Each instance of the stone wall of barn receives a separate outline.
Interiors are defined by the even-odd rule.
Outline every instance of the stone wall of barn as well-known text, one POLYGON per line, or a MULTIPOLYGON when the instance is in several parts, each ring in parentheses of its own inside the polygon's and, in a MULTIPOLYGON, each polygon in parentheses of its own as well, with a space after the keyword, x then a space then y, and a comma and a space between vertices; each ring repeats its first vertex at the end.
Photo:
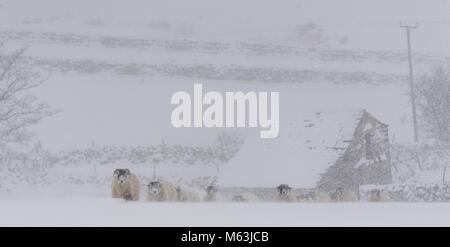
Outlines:
POLYGON ((359 194, 359 185, 372 184, 380 185, 392 183, 391 162, 389 147, 389 143, 388 126, 380 122, 365 111, 351 139, 348 147, 342 156, 338 159, 334 165, 330 167, 322 177, 318 184, 319 189, 333 193, 339 187, 344 189, 351 190, 359 194))

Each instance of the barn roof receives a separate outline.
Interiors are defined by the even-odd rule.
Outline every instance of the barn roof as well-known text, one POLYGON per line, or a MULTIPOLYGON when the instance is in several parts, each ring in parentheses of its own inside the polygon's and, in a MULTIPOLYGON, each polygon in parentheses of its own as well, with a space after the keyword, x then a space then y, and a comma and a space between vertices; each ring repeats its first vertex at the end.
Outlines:
POLYGON ((357 126, 365 112, 363 109, 353 111, 342 111, 328 112, 324 111, 304 112, 294 116, 281 116, 280 121, 280 134, 278 138, 270 139, 260 139, 257 131, 248 132, 244 143, 238 154, 228 163, 224 165, 219 175, 218 184, 222 186, 267 187, 273 187, 284 182, 294 187, 311 188, 315 186, 320 177, 343 153, 347 147, 357 126))

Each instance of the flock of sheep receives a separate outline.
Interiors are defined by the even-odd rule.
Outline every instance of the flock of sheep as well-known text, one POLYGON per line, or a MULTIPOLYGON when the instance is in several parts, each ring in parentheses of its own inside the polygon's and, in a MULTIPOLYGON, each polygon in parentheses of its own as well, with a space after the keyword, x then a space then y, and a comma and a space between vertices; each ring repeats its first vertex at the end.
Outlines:
MULTIPOLYGON (((147 201, 183 202, 218 201, 218 191, 217 187, 211 185, 206 188, 206 195, 202 199, 198 194, 193 191, 176 186, 169 182, 160 180, 150 182, 147 186, 147 201)), ((359 201, 358 197, 354 192, 338 188, 332 193, 328 193, 318 190, 310 191, 304 194, 298 195, 294 195, 291 187, 286 184, 282 184, 277 187, 277 201, 284 202, 354 202, 359 201)), ((126 200, 138 201, 140 193, 140 182, 136 175, 132 174, 129 169, 115 169, 111 186, 113 198, 122 198, 126 200)), ((238 202, 258 201, 258 197, 251 193, 240 193, 232 196, 231 201, 238 202)), ((389 201, 389 196, 383 192, 375 189, 369 196, 368 201, 375 202, 389 201)))

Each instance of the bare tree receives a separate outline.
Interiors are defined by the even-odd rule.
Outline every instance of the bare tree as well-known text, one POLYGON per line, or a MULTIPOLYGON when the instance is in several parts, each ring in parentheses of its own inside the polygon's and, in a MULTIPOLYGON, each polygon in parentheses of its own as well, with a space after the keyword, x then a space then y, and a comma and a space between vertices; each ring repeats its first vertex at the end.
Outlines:
POLYGON ((241 133, 237 131, 233 131, 229 132, 223 132, 219 134, 216 138, 215 143, 213 146, 215 150, 215 154, 219 162, 225 162, 229 160, 239 151, 240 147, 243 142, 243 137, 241 133))
POLYGON ((395 172, 394 175, 396 180, 403 183, 415 180, 417 175, 420 177, 421 172, 442 170, 442 182, 446 184, 446 178, 447 168, 450 162, 450 144, 446 143, 442 143, 431 145, 421 143, 417 145, 398 145, 400 144, 391 145, 391 155, 393 167, 395 172))
POLYGON ((448 66, 441 66, 433 69, 431 74, 422 76, 417 82, 416 86, 418 99, 417 105, 420 111, 420 117, 425 129, 430 136, 442 142, 446 143, 450 142, 450 71, 448 66))
POLYGON ((26 67, 23 58, 24 49, 16 50, 12 52, 6 52, 1 49, 3 46, 0 44, 0 150, 14 144, 24 144, 32 137, 28 127, 35 124, 44 118, 54 114, 56 112, 51 110, 47 104, 41 102, 34 96, 29 91, 41 84, 44 80, 40 73, 34 72, 26 67))

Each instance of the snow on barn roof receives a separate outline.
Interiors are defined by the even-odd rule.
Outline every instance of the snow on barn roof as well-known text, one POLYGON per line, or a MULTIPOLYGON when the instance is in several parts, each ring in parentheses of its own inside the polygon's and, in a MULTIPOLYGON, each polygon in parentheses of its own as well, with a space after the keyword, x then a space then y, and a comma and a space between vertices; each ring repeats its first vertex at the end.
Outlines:
POLYGON ((296 116, 283 116, 280 120, 280 134, 278 138, 270 139, 260 139, 257 131, 249 132, 239 153, 224 166, 218 177, 218 184, 222 186, 257 187, 274 187, 283 183, 288 184, 294 187, 309 188, 315 187, 320 177, 338 158, 346 149, 365 110, 345 111, 325 112, 321 111, 300 113, 296 116))

